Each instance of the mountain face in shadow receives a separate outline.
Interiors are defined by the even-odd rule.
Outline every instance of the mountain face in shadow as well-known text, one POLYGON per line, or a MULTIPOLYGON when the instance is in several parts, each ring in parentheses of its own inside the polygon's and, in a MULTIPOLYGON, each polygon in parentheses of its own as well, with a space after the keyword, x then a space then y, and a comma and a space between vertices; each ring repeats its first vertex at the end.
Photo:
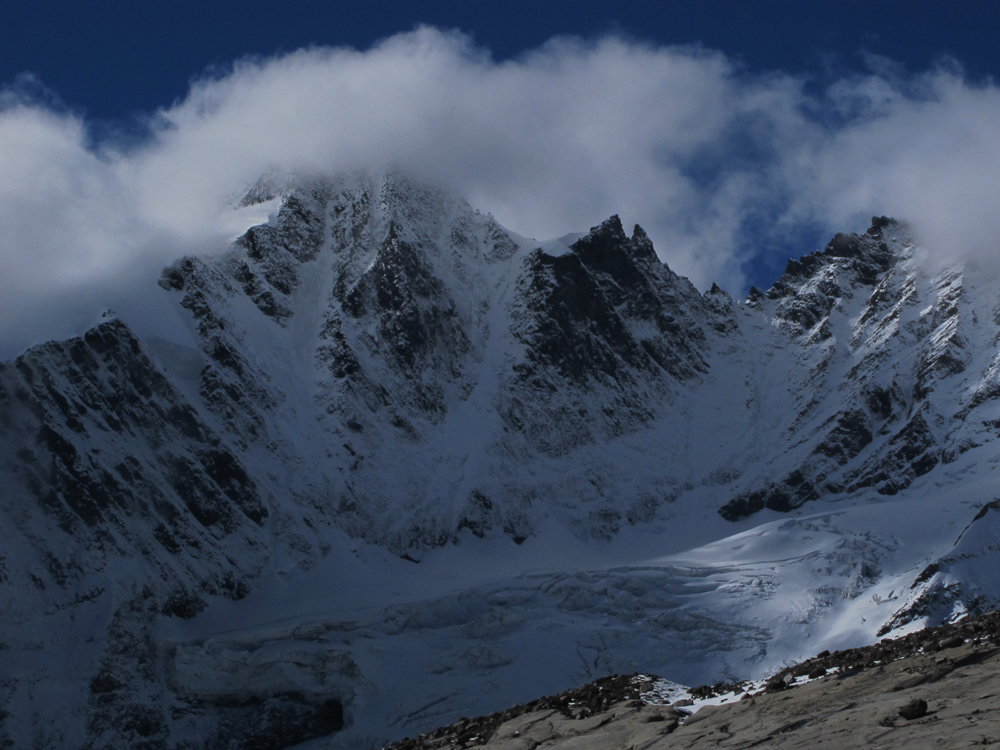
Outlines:
MULTIPOLYGON (((720 674, 767 669, 777 629, 769 620, 729 622, 709 605, 691 610, 685 592, 736 591, 726 583, 686 589, 677 578, 609 580, 604 572, 570 585, 547 567, 547 589, 470 582, 461 605, 431 622, 385 610, 358 631, 375 640, 455 626, 463 672, 429 658, 419 675, 442 675, 443 714, 413 707, 388 710, 372 697, 404 690, 362 659, 352 643, 286 634, 211 641, 234 623, 207 625, 277 577, 303 576, 363 547, 411 564, 448 549, 499 549, 515 568, 522 550, 551 544, 610 545, 638 533, 703 543, 809 510, 929 496, 929 482, 956 492, 983 480, 976 472, 996 460, 1000 397, 1000 309, 990 286, 956 268, 931 273, 919 263, 906 225, 882 216, 863 235, 839 234, 823 249, 791 261, 774 286, 738 302, 716 286, 702 294, 660 260, 640 226, 627 233, 616 215, 572 241, 539 243, 516 236, 454 195, 391 174, 293 180, 277 197, 258 185, 242 203, 277 201, 272 221, 249 230, 222 256, 181 258, 165 270, 155 293, 169 296, 189 327, 185 340, 142 339, 113 314, 76 339, 39 345, 0 365, 1 595, 8 673, 3 679, 4 738, 16 746, 281 747, 385 722, 380 738, 486 704, 468 684, 517 662, 501 641, 553 608, 648 625, 675 635, 697 628, 716 635, 691 650, 689 667, 731 637, 741 656, 711 662, 720 674), (504 622, 502 589, 536 603, 540 614, 504 622)), ((984 496, 955 532, 940 529, 940 543, 901 553, 888 521, 881 539, 844 535, 811 602, 852 601, 897 570, 907 596, 891 591, 892 611, 878 610, 880 633, 991 607, 1000 593, 989 573, 993 545, 984 496)), ((612 667, 606 639, 595 657, 553 666, 554 685, 612 667)), ((632 651, 660 636, 633 627, 632 651)), ((771 584, 738 590, 748 603, 771 584)))

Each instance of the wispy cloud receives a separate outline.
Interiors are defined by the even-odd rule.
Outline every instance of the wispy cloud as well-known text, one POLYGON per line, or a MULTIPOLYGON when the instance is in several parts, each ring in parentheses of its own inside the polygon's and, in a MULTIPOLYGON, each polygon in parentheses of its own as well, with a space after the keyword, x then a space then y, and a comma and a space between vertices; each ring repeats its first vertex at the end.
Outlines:
POLYGON ((77 115, 10 89, 0 95, 0 313, 7 350, 43 337, 61 335, 179 254, 217 251, 233 229, 224 222, 223 199, 270 168, 326 172, 391 166, 454 189, 516 231, 540 238, 583 230, 614 213, 644 226, 669 264, 703 288, 714 280, 735 291, 743 286, 746 262, 767 249, 747 243, 747 221, 773 223, 775 235, 800 223, 821 224, 831 230, 861 229, 872 214, 888 213, 913 220, 925 241, 943 256, 994 258, 1000 222, 992 203, 1000 192, 999 91, 992 83, 971 85, 955 67, 909 75, 887 61, 872 59, 871 75, 835 81, 822 95, 808 95, 801 79, 788 73, 748 73, 719 52, 688 48, 664 48, 614 37, 591 41, 556 39, 517 60, 497 62, 463 35, 424 28, 390 38, 369 51, 313 48, 278 57, 239 61, 228 74, 197 81, 183 101, 150 117, 150 137, 140 145, 90 144, 87 123, 77 115))

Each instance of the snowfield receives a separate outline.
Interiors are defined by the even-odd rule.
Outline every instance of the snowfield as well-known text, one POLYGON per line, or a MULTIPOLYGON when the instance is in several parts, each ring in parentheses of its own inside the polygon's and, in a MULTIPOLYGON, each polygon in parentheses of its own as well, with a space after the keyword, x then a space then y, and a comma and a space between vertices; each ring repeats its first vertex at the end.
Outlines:
MULTIPOLYGON (((417 565, 369 548, 274 578, 241 602, 219 602, 191 621, 161 620, 154 637, 176 662, 174 680, 185 695, 213 691, 229 696, 262 680, 262 690, 330 691, 329 681, 345 671, 354 675, 341 694, 352 694, 352 724, 327 747, 356 747, 418 734, 471 713, 498 710, 611 673, 652 672, 684 686, 763 677, 825 649, 836 650, 874 642, 886 620, 916 597, 911 585, 927 564, 951 551, 954 540, 941 535, 944 528, 960 532, 980 503, 964 491, 945 494, 931 485, 926 496, 857 504, 825 503, 822 511, 780 517, 693 549, 677 551, 692 519, 657 523, 606 543, 584 543, 557 530, 525 543, 516 558, 500 545, 470 537, 429 554, 417 565)), ((910 632, 926 623, 927 617, 913 619, 892 635, 910 632)), ((998 587, 988 574, 979 578, 980 587, 994 596, 998 587)), ((985 480, 981 497, 990 497, 990 481, 985 480)), ((941 586, 964 579, 946 575, 941 586)))

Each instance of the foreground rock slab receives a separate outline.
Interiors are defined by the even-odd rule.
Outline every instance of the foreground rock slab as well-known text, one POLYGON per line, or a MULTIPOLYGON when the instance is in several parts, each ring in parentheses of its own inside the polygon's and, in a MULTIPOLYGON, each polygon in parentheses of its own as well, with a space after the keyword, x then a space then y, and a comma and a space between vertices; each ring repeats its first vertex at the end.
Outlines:
MULTIPOLYGON (((703 708, 668 736, 651 744, 630 746, 650 748, 817 748, 962 748, 1000 743, 1000 648, 979 648, 970 645, 935 653, 923 654, 853 673, 829 675, 792 689, 752 696, 729 705, 703 708), (909 721, 899 713, 918 714, 904 709, 922 701, 927 703, 927 714, 909 721)), ((587 748, 625 748, 629 745, 594 744, 587 748)), ((577 747, 555 743, 538 747, 577 747)))
POLYGON ((1000 614, 993 613, 956 624, 934 628, 872 646, 822 655, 779 673, 754 692, 740 692, 749 685, 702 686, 689 692, 723 702, 702 707, 692 715, 679 703, 664 705, 650 703, 649 683, 639 676, 616 676, 480 719, 468 719, 415 739, 407 739, 390 746, 392 750, 481 747, 493 750, 658 750, 716 748, 961 748, 1000 744, 1000 614))

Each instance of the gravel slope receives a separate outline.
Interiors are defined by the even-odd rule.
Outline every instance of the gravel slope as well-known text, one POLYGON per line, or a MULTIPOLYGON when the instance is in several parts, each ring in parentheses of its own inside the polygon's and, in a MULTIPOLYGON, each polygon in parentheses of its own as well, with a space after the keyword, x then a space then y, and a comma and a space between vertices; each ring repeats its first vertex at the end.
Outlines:
POLYGON ((668 705, 658 704, 648 675, 611 676, 582 687, 488 716, 461 722, 390 746, 387 750, 482 747, 492 750, 637 750, 770 747, 777 748, 894 748, 971 747, 1000 743, 1000 613, 995 612, 866 647, 823 654, 777 673, 762 683, 701 686, 687 692, 698 701, 723 700, 716 705, 704 705, 690 716, 691 697, 668 705))

